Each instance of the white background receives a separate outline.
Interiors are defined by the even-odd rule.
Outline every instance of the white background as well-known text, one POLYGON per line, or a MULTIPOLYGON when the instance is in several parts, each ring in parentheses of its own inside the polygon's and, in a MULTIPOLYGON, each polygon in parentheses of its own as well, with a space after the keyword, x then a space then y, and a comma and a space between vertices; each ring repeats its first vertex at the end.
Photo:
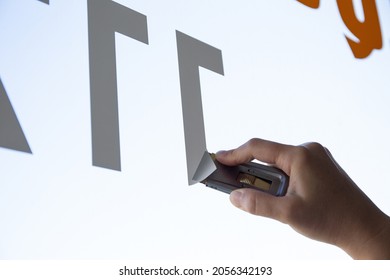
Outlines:
POLYGON ((341 19, 335 1, 322 1, 319 9, 313 10, 293 0, 201 1, 158 1, 122 0, 117 2, 148 16, 149 46, 119 34, 116 39, 122 173, 92 166, 91 143, 87 17, 86 1, 52 0, 50 6, 34 0, 0 0, 0 76, 32 150, 33 155, 0 148, 0 258, 5 259, 197 259, 202 260, 311 259, 349 259, 347 255, 338 248, 302 237, 286 225, 268 219, 252 216, 233 207, 227 195, 207 188, 200 184, 187 187, 185 152, 175 32, 180 31, 222 50, 225 76, 201 70, 202 93, 208 150, 214 151, 236 147, 254 136, 290 144, 317 141, 328 147, 344 169, 384 212, 390 213, 389 163, 390 155, 389 111, 390 6, 388 1, 378 1, 384 48, 361 60, 355 60, 344 36, 349 33, 341 19))

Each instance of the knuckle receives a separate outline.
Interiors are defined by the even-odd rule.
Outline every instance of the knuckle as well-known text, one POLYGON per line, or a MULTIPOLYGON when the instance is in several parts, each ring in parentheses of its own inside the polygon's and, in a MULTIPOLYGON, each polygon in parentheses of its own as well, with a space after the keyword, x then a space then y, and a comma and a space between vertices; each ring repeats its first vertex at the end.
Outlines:
POLYGON ((259 140, 258 138, 253 138, 249 140, 246 144, 247 147, 251 150, 255 149, 258 146, 259 140))
POLYGON ((326 153, 326 149, 319 143, 315 142, 309 142, 296 147, 295 148, 294 156, 297 160, 299 162, 303 165, 305 165, 310 164, 310 163, 315 157, 324 153, 326 153))
POLYGON ((298 146, 295 148, 294 155, 294 156, 298 161, 306 163, 307 162, 310 160, 311 154, 310 150, 305 146, 298 146))
POLYGON ((310 150, 317 151, 323 151, 324 149, 324 148, 320 143, 316 142, 309 142, 311 143, 307 143, 306 147, 310 150))
POLYGON ((254 215, 258 215, 258 206, 256 202, 255 196, 251 195, 250 195, 246 197, 246 205, 245 210, 249 213, 254 215))
POLYGON ((242 151, 239 149, 234 149, 236 150, 232 150, 230 156, 231 156, 230 158, 232 162, 232 164, 240 164, 241 162, 242 155, 242 151))

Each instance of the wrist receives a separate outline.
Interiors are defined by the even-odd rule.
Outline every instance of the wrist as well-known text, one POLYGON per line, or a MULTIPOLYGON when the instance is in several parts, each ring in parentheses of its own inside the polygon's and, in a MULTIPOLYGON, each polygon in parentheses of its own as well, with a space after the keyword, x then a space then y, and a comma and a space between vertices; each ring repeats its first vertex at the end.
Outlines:
POLYGON ((350 242, 348 242, 346 246, 339 246, 346 251, 353 259, 368 260, 381 260, 390 259, 390 218, 381 212, 381 219, 375 219, 375 222, 370 225, 366 224, 365 230, 356 231, 355 237, 351 237, 350 242))

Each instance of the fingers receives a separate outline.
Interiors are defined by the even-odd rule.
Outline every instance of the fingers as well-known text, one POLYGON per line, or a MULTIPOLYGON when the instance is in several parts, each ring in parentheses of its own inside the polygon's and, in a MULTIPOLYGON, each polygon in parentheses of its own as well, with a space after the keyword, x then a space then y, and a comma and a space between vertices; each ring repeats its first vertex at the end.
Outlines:
POLYGON ((282 221, 283 223, 283 207, 284 203, 283 198, 279 198, 256 190, 248 189, 239 189, 234 191, 230 195, 230 199, 233 205, 240 209, 252 214, 266 217, 282 221))
POLYGON ((250 140, 241 146, 239 148, 227 151, 221 151, 216 154, 217 160, 223 164, 228 165, 237 165, 243 163, 248 162, 254 159, 257 159, 263 162, 275 165, 282 169, 288 174, 290 170, 290 157, 293 147, 286 145, 261 139, 255 138, 250 140))

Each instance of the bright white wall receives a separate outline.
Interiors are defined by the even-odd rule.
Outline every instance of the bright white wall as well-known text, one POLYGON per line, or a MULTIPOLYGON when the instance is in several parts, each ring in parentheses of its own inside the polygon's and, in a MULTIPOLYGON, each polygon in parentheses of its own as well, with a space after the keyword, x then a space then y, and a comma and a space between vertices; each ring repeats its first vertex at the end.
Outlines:
POLYGON ((199 185, 187 187, 184 141, 175 32, 176 29, 222 50, 225 76, 201 70, 202 95, 208 147, 209 151, 236 147, 254 136, 294 144, 316 140, 328 147, 340 164, 381 209, 390 214, 390 188, 387 179, 390 155, 389 111, 390 9, 388 1, 378 1, 384 47, 364 60, 355 60, 344 36, 346 29, 339 15, 335 1, 322 1, 319 10, 312 10, 292 0, 268 1, 177 0, 157 1, 122 0, 117 2, 148 16, 149 46, 116 34, 122 173, 92 166, 91 150, 87 12, 86 1, 52 0, 49 6, 34 0, 1 0, 0 5, 0 75, 34 155, 0 148, 0 259, 68 258, 187 259, 343 259, 350 258, 337 248, 304 238, 285 225, 275 221, 249 215, 231 206, 227 195, 199 185))

